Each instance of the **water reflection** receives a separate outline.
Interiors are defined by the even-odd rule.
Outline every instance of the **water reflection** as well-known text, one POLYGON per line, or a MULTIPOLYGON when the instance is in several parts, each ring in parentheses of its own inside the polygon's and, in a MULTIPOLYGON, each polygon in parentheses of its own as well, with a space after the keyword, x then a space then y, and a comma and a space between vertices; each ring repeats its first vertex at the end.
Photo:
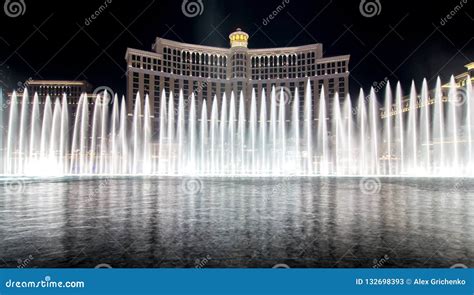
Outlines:
POLYGON ((3 267, 16 267, 19 260, 32 254, 33 258, 27 267, 93 267, 104 262, 114 267, 194 267, 206 257, 205 267, 270 267, 278 263, 285 263, 292 267, 373 267, 383 257, 383 267, 448 267, 456 263, 472 264, 474 235, 472 231, 474 223, 472 181, 461 179, 382 179, 380 190, 375 193, 368 193, 361 189, 361 180, 356 178, 202 178, 197 180, 177 178, 151 178, 83 178, 49 180, 23 179, 11 186, 11 180, 2 180, 0 203, 0 226, 3 267), (198 181, 199 186, 190 191, 187 181, 198 181))

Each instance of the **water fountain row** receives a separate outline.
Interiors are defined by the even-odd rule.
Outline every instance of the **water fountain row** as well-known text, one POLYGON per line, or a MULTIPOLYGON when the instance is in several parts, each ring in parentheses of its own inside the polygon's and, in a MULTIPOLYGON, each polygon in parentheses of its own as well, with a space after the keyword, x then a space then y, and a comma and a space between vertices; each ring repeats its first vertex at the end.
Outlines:
POLYGON ((106 93, 93 98, 81 94, 74 118, 70 112, 67 96, 53 100, 48 96, 41 101, 36 93, 31 100, 26 90, 20 98, 13 92, 7 108, 2 108, 1 161, 0 174, 49 176, 56 175, 241 175, 252 176, 305 175, 474 176, 472 86, 458 87, 452 77, 448 87, 442 87, 439 78, 434 90, 430 93, 425 79, 418 94, 413 83, 406 102, 400 84, 396 84, 394 96, 389 82, 381 101, 373 88, 366 97, 362 89, 356 100, 349 97, 327 97, 323 88, 318 98, 313 96, 309 82, 301 99, 297 88, 290 99, 284 97, 285 93, 272 90, 267 97, 264 90, 258 98, 253 90, 250 99, 232 94, 198 104, 194 94, 185 100, 181 91, 176 102, 173 94, 162 93, 160 100, 160 116, 156 122, 153 117, 148 95, 143 99, 137 94, 133 110, 127 110, 125 99, 108 98, 106 93))

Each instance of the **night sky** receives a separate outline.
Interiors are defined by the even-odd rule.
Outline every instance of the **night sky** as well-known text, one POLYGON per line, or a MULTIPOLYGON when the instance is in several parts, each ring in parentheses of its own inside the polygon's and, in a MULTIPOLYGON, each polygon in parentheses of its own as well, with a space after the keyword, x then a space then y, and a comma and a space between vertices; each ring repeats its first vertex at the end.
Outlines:
POLYGON ((223 47, 229 47, 227 35, 239 26, 250 35, 249 47, 254 48, 294 46, 312 43, 323 43, 324 56, 350 54, 350 86, 353 93, 360 87, 367 89, 372 85, 387 78, 391 81, 401 81, 406 88, 413 78, 418 85, 425 76, 432 85, 437 75, 445 79, 464 70, 464 65, 474 60, 474 42, 473 38, 474 6, 470 0, 443 1, 366 1, 365 6, 370 2, 375 6, 375 14, 360 8, 361 1, 308 1, 286 0, 284 8, 272 19, 265 20, 283 1, 232 1, 202 0, 198 7, 200 14, 189 18, 182 10, 182 1, 147 0, 143 1, 62 1, 58 2, 26 0, 22 1, 8 0, 6 2, 20 2, 20 14, 8 11, 2 0, 0 44, 1 77, 11 88, 16 88, 18 83, 29 79, 58 79, 87 80, 96 87, 109 86, 119 93, 125 93, 125 52, 127 47, 150 50, 156 36, 183 42, 223 47), (94 19, 89 19, 105 2, 108 6, 94 19), (443 21, 450 12, 452 17, 443 21))

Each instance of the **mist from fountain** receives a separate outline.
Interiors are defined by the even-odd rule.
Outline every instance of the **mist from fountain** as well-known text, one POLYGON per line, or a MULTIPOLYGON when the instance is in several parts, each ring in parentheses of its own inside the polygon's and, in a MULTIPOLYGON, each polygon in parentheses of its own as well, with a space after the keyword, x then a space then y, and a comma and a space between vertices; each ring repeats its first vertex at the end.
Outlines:
POLYGON ((257 96, 254 89, 246 100, 243 93, 213 97, 212 101, 198 102, 194 93, 185 99, 181 90, 179 94, 161 92, 159 118, 153 118, 152 103, 147 95, 143 98, 137 93, 133 110, 128 110, 125 98, 109 97, 106 93, 91 97, 86 94, 81 95, 73 119, 66 95, 53 99, 47 95, 42 102, 36 93, 31 101, 26 90, 20 98, 13 92, 7 109, 3 107, 1 117, 6 126, 0 140, 2 144, 0 174, 10 176, 122 175, 282 176, 348 176, 353 175, 420 176, 474 176, 473 121, 472 85, 458 86, 452 76, 448 86, 443 87, 438 77, 433 93, 428 90, 427 80, 423 80, 419 95, 413 82, 406 100, 399 82, 394 89, 387 83, 382 99, 378 99, 376 90, 372 88, 366 97, 362 89, 356 101, 352 101, 350 96, 340 97, 337 93, 330 98, 323 88, 316 99, 312 96, 313 90, 308 82, 301 100, 297 87, 289 98, 273 87, 268 96, 264 90, 257 96))

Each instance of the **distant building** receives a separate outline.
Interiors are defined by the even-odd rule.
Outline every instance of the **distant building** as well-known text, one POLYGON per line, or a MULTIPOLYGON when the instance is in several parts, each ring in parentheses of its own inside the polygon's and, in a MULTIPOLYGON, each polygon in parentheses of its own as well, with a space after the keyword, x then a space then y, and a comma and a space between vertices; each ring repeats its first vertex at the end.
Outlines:
POLYGON ((78 101, 81 94, 84 93, 88 93, 92 90, 92 86, 86 81, 55 80, 30 80, 25 83, 29 93, 32 94, 37 93, 41 97, 45 96, 48 94, 52 97, 61 97, 64 92, 71 101, 78 101))
MULTIPOLYGON (((128 48, 125 57, 127 64, 127 91, 128 107, 130 113, 137 92, 142 96, 149 95, 155 118, 159 117, 161 93, 164 89, 168 95, 171 90, 177 103, 179 91, 182 88, 185 99, 195 92, 198 106, 204 98, 209 101, 216 95, 219 100, 224 93, 229 97, 232 91, 237 95, 242 91, 248 100, 253 87, 256 91, 258 101, 263 89, 269 94, 272 86, 293 92, 296 86, 303 98, 304 87, 309 78, 315 99, 323 86, 330 96, 337 92, 342 96, 348 94, 349 84, 349 55, 323 57, 322 44, 315 44, 293 47, 258 49, 248 49, 249 35, 239 29, 229 35, 230 43, 230 48, 222 48, 182 43, 157 37, 151 51, 146 51, 128 48)), ((301 99, 301 111, 303 104, 303 99, 301 99)), ((212 104, 208 103, 209 109, 212 104)))
MULTIPOLYGON (((92 85, 85 81, 59 80, 27 80, 16 90, 19 97, 21 97, 23 90, 27 88, 30 99, 30 104, 32 101, 34 93, 38 93, 40 104, 44 103, 47 94, 49 95, 53 101, 57 98, 61 98, 64 93, 66 94, 70 112, 74 116, 79 100, 81 93, 90 93, 92 90, 92 85)), ((11 97, 12 92, 8 92, 8 97, 11 97)))
MULTIPOLYGON (((457 88, 463 89, 469 81, 474 86, 474 62, 470 63, 465 65, 466 71, 454 76, 454 78, 457 88), (467 80, 469 76, 470 80, 467 80)), ((444 81, 447 82, 441 85, 442 101, 444 103, 448 102, 448 98, 450 83, 450 81, 444 81)), ((406 92, 402 99, 402 112, 406 113, 410 110, 409 105, 409 96, 406 92)), ((428 106, 434 105, 435 101, 435 89, 430 89, 428 93, 429 97, 428 102, 428 106)), ((421 91, 417 91, 417 100, 416 107, 419 108, 426 107, 421 101, 421 91)), ((392 108, 389 116, 397 115, 396 109, 395 100, 393 100, 392 108)), ((380 106, 380 115, 383 119, 385 116, 385 110, 384 106, 380 106)), ((466 97, 458 97, 455 99, 466 99, 466 97)))

